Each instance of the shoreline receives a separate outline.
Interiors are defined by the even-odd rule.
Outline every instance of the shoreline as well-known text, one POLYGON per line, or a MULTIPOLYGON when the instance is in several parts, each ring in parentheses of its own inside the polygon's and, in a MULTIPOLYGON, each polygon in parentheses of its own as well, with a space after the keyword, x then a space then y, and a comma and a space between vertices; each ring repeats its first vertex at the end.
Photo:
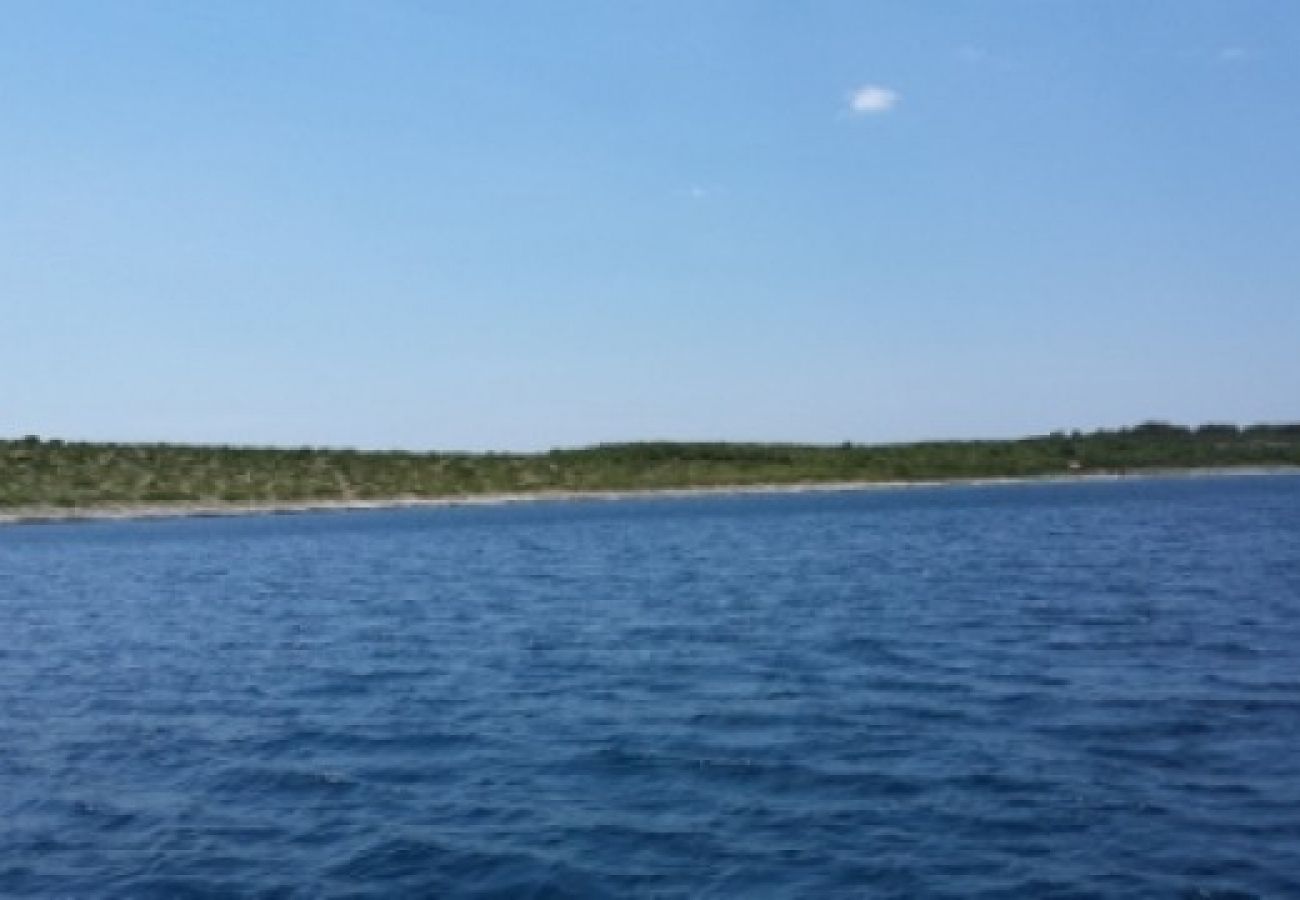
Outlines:
POLYGON ((699 497, 851 492, 918 488, 1076 483, 1240 475, 1259 476, 1300 472, 1298 466, 1231 466, 1110 471, 1036 476, 999 476, 938 479, 867 481, 781 482, 665 488, 638 488, 603 490, 544 490, 513 492, 491 492, 437 496, 398 496, 386 498, 279 502, 263 504, 215 504, 139 505, 80 507, 28 507, 0 509, 0 526, 42 523, 309 514, 313 513, 479 506, 498 506, 528 503, 654 499, 686 499, 699 497))

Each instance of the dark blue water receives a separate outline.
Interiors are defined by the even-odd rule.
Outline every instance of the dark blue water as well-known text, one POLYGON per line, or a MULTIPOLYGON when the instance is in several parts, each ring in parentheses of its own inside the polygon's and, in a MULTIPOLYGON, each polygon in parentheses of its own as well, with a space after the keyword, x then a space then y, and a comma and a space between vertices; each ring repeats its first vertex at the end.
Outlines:
POLYGON ((1110 483, 916 489, 851 494, 607 502, 229 519, 12 526, 0 534, 0 895, 59 897, 1054 897, 1300 896, 1300 476, 1281 475, 1110 483))

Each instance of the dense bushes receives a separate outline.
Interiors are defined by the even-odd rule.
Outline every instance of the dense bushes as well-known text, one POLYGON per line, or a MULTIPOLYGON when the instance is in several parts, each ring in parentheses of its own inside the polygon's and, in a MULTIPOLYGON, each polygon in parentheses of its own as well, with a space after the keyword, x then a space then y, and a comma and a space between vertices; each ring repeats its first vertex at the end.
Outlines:
POLYGON ((487 492, 624 489, 817 481, 1012 477, 1173 467, 1300 464, 1300 423, 1264 424, 1244 428, 1216 422, 1192 429, 1154 420, 1130 429, 1089 433, 1065 432, 1013 441, 952 441, 889 445, 812 445, 656 442, 609 444, 537 454, 366 453, 343 449, 76 443, 28 437, 0 442, 0 507, 207 504, 273 504, 286 502, 444 496, 487 492))

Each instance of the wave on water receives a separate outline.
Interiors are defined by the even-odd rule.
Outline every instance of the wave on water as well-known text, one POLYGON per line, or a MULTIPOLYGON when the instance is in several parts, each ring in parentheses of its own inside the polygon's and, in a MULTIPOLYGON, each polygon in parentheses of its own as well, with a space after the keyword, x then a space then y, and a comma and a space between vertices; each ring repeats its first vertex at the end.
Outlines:
POLYGON ((1300 687, 1293 658, 1300 641, 1300 477, 1236 478, 997 487, 394 511, 342 516, 83 523, 54 529, 17 525, 0 532, 0 748, 0 895, 19 897, 1003 897, 1300 896, 1300 687))

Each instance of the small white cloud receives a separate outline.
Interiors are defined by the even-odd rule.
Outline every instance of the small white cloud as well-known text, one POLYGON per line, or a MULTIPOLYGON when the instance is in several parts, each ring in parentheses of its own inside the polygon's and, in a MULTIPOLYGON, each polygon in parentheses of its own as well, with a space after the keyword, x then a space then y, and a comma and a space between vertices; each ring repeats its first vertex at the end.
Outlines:
POLYGON ((895 108, 900 99, 898 93, 891 89, 877 85, 863 85, 851 93, 849 100, 849 110, 856 115, 874 115, 888 112, 895 108))
POLYGON ((692 201, 703 201, 712 198, 718 194, 720 190, 716 187, 698 184, 691 184, 677 190, 675 193, 679 196, 692 201))

